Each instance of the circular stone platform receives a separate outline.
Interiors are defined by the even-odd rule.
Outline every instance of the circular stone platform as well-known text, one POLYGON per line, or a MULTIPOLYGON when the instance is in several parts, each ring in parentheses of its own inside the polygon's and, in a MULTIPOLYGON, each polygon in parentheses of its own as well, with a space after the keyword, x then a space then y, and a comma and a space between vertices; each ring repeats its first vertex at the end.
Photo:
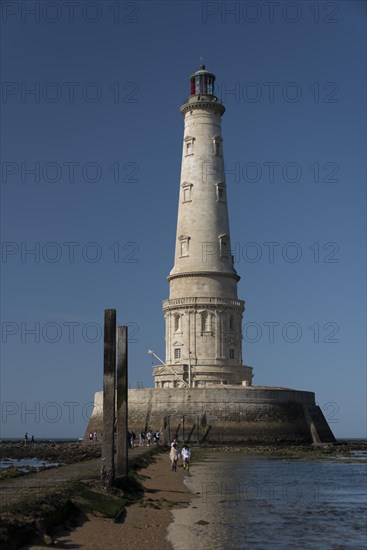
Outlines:
MULTIPOLYGON (((194 444, 224 445, 257 443, 272 444, 305 444, 335 442, 335 439, 319 406, 315 402, 315 396, 313 392, 295 390, 286 388, 250 386, 250 387, 222 385, 214 388, 140 389, 129 389, 129 424, 128 429, 134 431, 137 435, 142 431, 146 433, 149 429, 162 432, 162 441, 167 443, 174 438, 194 444)), ((95 405, 86 433, 86 439, 90 431, 102 436, 103 402, 103 392, 96 392, 95 397, 95 405)))

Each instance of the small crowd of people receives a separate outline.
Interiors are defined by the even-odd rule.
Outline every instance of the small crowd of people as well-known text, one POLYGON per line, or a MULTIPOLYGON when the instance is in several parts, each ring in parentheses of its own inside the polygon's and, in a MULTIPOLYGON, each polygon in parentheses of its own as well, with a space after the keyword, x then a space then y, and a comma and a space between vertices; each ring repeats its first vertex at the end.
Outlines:
POLYGON ((189 470, 189 467, 191 455, 191 451, 187 444, 184 444, 180 452, 176 439, 175 438, 171 444, 171 447, 169 455, 171 462, 171 471, 176 472, 179 458, 181 455, 182 461, 182 468, 189 470))
MULTIPOLYGON (((161 435, 159 431, 153 432, 150 428, 147 433, 143 432, 143 431, 139 433, 139 437, 138 438, 139 442, 139 446, 146 446, 150 447, 152 445, 159 445, 160 439, 160 435, 161 435)), ((136 435, 133 431, 128 431, 128 443, 130 448, 134 448, 135 445, 136 435)))
MULTIPOLYGON (((176 472, 180 456, 182 460, 182 466, 184 469, 189 470, 191 451, 188 445, 184 443, 180 451, 176 437, 171 443, 169 455, 171 463, 171 471, 176 472)), ((161 435, 159 431, 154 432, 150 429, 145 433, 140 431, 138 438, 139 442, 139 446, 145 446, 149 447, 153 445, 159 445, 161 435)), ((134 449, 137 437, 134 431, 128 431, 127 436, 128 448, 134 449)), ((89 432, 89 442, 97 441, 97 432, 89 432)), ((26 445, 28 442, 28 435, 26 432, 24 440, 26 445)), ((34 442, 34 438, 32 435, 32 443, 34 442)))
MULTIPOLYGON (((29 442, 29 437, 27 432, 26 431, 24 438, 24 445, 27 445, 29 442)), ((35 441, 34 436, 33 434, 30 441, 32 445, 35 441)))
MULTIPOLYGON (((191 451, 188 445, 185 443, 180 451, 176 437, 171 443, 169 455, 171 462, 171 471, 176 472, 179 459, 181 456, 182 462, 182 467, 187 470, 189 470, 191 451)), ((150 428, 146 433, 142 431, 138 435, 139 446, 145 446, 149 447, 153 445, 159 445, 161 435, 159 431, 154 432, 150 428)), ((127 436, 128 448, 134 449, 137 437, 134 431, 128 431, 127 436)), ((89 442, 97 441, 97 432, 89 432, 89 442)), ((25 445, 28 441, 28 435, 26 432, 25 437, 25 445)), ((34 438, 32 435, 32 443, 34 442, 34 438)))

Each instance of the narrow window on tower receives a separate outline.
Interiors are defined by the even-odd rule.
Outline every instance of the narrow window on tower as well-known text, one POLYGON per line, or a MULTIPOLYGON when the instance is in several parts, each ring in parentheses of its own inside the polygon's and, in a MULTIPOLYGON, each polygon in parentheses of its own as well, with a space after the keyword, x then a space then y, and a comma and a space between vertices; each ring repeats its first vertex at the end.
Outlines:
POLYGON ((181 235, 179 238, 180 244, 180 257, 185 257, 189 256, 189 245, 190 237, 185 235, 181 235))
POLYGON ((191 199, 193 183, 185 182, 182 184, 183 194, 183 202, 191 202, 192 198, 191 199))
POLYGON ((213 328, 213 318, 212 314, 209 313, 206 318, 206 323, 205 330, 208 332, 212 332, 213 328))
POLYGON ((186 136, 184 140, 185 144, 185 156, 193 155, 194 153, 194 144, 195 138, 190 136, 186 136))
POLYGON ((175 348, 174 351, 174 359, 177 360, 181 358, 181 349, 179 348, 175 348))
POLYGON ((188 188, 184 188, 184 202, 190 202, 191 200, 191 189, 189 186, 188 188))
POLYGON ((213 314, 210 313, 206 311, 205 311, 201 313, 201 332, 204 333, 204 332, 209 333, 207 332, 213 333, 214 318, 213 314))
POLYGON ((219 245, 220 257, 223 258, 227 258, 229 254, 228 245, 228 236, 225 234, 219 236, 219 245))
POLYGON ((218 202, 225 202, 225 190, 223 182, 222 183, 216 184, 216 197, 218 202))
POLYGON ((222 138, 219 136, 217 136, 213 138, 214 155, 217 156, 222 156, 222 138))
POLYGON ((206 320, 207 313, 205 312, 204 311, 201 315, 201 332, 205 332, 206 320))
POLYGON ((230 315, 229 318, 229 329, 232 330, 234 329, 233 315, 230 315))
POLYGON ((234 359, 235 357, 235 350, 232 348, 230 348, 229 353, 229 357, 230 359, 234 359))

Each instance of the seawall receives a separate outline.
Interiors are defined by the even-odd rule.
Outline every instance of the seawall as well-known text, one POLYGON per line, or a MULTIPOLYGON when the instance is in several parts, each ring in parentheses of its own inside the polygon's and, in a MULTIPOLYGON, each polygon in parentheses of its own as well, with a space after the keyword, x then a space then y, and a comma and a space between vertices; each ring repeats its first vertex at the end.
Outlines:
MULTIPOLYGON (((221 386, 217 388, 137 389, 129 389, 128 404, 129 430, 133 430, 137 435, 142 431, 146 433, 149 429, 162 432, 162 441, 167 442, 175 437, 193 444, 237 445, 255 443, 282 444, 303 444, 335 442, 335 439, 319 406, 315 402, 314 392, 292 390, 288 388, 221 386)), ((96 392, 95 397, 95 406, 85 436, 86 440, 90 432, 97 432, 98 437, 102 436, 103 404, 103 392, 96 392)))

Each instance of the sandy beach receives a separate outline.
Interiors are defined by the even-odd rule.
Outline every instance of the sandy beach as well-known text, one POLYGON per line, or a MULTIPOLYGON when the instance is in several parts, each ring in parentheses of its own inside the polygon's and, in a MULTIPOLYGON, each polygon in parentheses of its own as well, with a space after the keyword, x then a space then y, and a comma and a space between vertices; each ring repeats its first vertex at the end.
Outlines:
MULTIPOLYGON (((187 473, 180 467, 177 472, 171 472, 168 452, 157 456, 155 462, 146 468, 140 470, 140 474, 145 477, 141 480, 145 490, 143 499, 126 508, 126 514, 121 523, 117 523, 112 520, 90 514, 81 519, 78 526, 71 530, 60 529, 55 531, 52 537, 52 547, 57 548, 84 548, 90 550, 99 550, 104 547, 113 550, 121 549, 158 550, 171 550, 173 546, 166 540, 167 528, 171 522, 172 516, 170 509, 179 506, 186 506, 194 496, 186 487, 184 483, 184 478, 187 473)), ((24 546, 22 550, 33 550, 44 549, 46 544, 24 546)))

